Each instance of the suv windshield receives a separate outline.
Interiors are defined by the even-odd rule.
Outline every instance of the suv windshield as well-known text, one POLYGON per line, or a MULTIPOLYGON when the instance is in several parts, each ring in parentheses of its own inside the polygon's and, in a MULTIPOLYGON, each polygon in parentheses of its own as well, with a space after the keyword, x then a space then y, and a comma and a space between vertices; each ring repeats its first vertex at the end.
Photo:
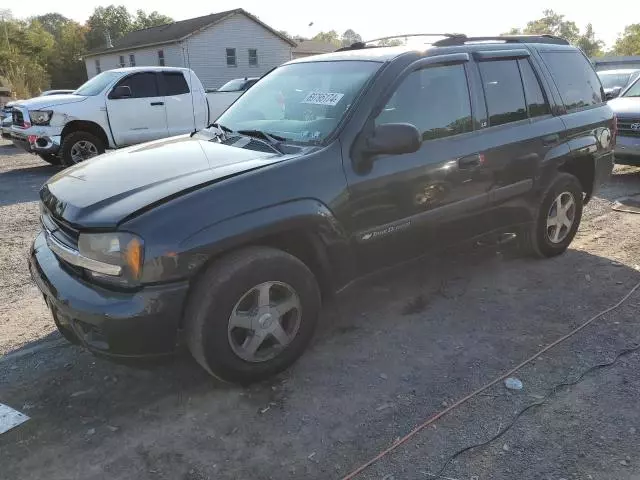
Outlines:
POLYGON ((247 81, 248 80, 242 79, 235 79, 226 83, 216 91, 225 92, 239 91, 243 89, 244 85, 247 81))
POLYGON ((633 84, 627 88, 621 96, 624 97, 640 97, 640 76, 639 78, 635 80, 633 84))
POLYGON ((96 76, 87 81, 74 92, 75 95, 88 96, 94 96, 100 93, 113 81, 121 76, 121 74, 117 72, 111 72, 107 71, 96 76))
POLYGON ((365 84, 380 67, 382 63, 367 61, 335 61, 327 62, 319 61, 286 65, 277 69, 262 79, 242 96, 218 119, 217 123, 235 131, 242 130, 257 130, 283 137, 287 140, 309 144, 319 144, 334 131, 351 106, 354 100, 365 84))
POLYGON ((624 87, 628 82, 631 76, 631 73, 600 73, 599 76, 604 89, 605 88, 624 87))

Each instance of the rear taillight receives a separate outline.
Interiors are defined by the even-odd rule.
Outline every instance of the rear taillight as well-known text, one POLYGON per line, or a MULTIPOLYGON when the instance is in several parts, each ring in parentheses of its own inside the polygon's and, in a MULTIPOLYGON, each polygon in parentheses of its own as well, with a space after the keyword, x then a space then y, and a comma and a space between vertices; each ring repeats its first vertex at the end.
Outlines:
POLYGON ((615 146, 617 134, 618 132, 618 119, 616 114, 614 112, 613 119, 613 126, 611 134, 612 134, 611 142, 612 146, 615 146))

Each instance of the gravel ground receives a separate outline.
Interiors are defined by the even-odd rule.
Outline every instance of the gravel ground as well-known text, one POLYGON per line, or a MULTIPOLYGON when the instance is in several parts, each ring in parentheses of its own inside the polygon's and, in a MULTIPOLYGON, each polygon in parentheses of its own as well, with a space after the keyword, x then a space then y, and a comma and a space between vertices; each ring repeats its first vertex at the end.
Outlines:
MULTIPOLYGON (((640 263, 639 216, 611 211, 612 200, 640 191, 640 173, 631 168, 618 168, 611 182, 586 208, 584 222, 570 252, 545 262, 518 257, 509 246, 456 252, 418 262, 354 286, 328 304, 312 347, 292 369, 269 382, 242 389, 212 381, 185 353, 162 364, 127 366, 101 360, 74 346, 55 346, 24 354, 39 342, 58 338, 40 295, 29 281, 24 257, 37 228, 37 188, 54 170, 36 158, 0 145, 0 233, 2 281, 0 292, 0 353, 9 354, 0 360, 0 401, 25 412, 32 420, 0 437, 0 479, 254 479, 341 478, 428 418, 620 299, 640 278, 635 266, 640 263)), ((459 455, 443 473, 449 479, 631 479, 640 476, 639 436, 640 354, 632 352, 610 367, 589 373, 580 384, 557 390, 544 405, 530 409, 499 440, 459 455)), ((388 480, 430 478, 457 449, 487 440, 510 423, 518 410, 545 395, 556 383, 577 377, 587 367, 610 360, 622 349, 640 342, 638 292, 624 305, 518 372, 526 387, 517 393, 498 385, 450 413, 355 478, 388 480)))

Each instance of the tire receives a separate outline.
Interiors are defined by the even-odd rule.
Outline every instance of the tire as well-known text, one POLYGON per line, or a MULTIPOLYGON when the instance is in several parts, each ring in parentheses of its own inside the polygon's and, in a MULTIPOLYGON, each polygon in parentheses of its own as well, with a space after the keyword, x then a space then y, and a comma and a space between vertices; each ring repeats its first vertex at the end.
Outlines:
POLYGON ((105 146, 101 139, 91 133, 84 131, 76 131, 68 134, 64 137, 61 148, 62 163, 66 166, 71 166, 79 162, 101 154, 105 152, 105 146), (75 147, 83 149, 81 146, 83 144, 89 148, 90 152, 87 152, 86 158, 79 159, 74 157, 72 153, 75 147))
POLYGON ((581 220, 584 199, 581 184, 575 176, 567 173, 558 173, 543 196, 536 215, 536 219, 525 233, 524 246, 527 253, 540 258, 550 258, 561 254, 565 252, 575 236, 581 220), (559 231, 557 226, 549 226, 548 221, 552 223, 562 223, 556 215, 558 206, 557 201, 559 197, 563 209, 567 208, 571 199, 574 203, 574 207, 569 209, 565 216, 570 222, 570 227, 565 222, 559 231))
POLYGON ((212 375, 223 381, 245 384, 266 379, 286 369, 302 354, 312 338, 318 319, 321 301, 318 284, 312 272, 297 258, 283 251, 265 247, 250 247, 230 254, 208 267, 196 283, 190 295, 185 313, 185 327, 187 344, 196 361, 212 375), (275 333, 263 333, 279 327, 290 341, 284 348, 276 340, 275 333), (238 318, 249 322, 251 326, 232 327, 235 323, 231 317, 238 318), (251 339, 261 342, 251 360, 250 351, 251 339), (296 300, 298 305, 280 317, 275 309, 280 308, 284 311, 296 300), (259 302, 265 290, 270 302, 259 302))
POLYGON ((44 153, 38 153, 37 155, 43 160, 48 163, 52 165, 57 166, 61 164, 61 160, 57 155, 44 153))

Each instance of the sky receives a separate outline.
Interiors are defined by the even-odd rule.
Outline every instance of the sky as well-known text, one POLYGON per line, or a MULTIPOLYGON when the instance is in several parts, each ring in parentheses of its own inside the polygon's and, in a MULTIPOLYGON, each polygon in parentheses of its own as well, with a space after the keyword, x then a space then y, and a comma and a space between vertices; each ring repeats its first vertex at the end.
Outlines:
MULTIPOLYGON (((148 12, 156 10, 177 20, 185 19, 236 8, 243 8, 277 30, 285 30, 292 35, 312 36, 320 31, 335 30, 341 33, 350 28, 357 32, 366 40, 394 34, 451 32, 472 35, 495 35, 503 33, 513 27, 522 27, 530 20, 541 17, 546 5, 535 2, 518 2, 514 0, 457 0, 454 7, 452 2, 427 2, 416 0, 395 0, 391 2, 359 2, 340 0, 324 0, 307 4, 299 0, 246 0, 242 1, 228 0, 217 5, 212 2, 189 1, 185 3, 173 0, 114 0, 110 1, 84 0, 31 0, 23 2, 8 3, 15 17, 25 17, 47 13, 54 11, 80 22, 85 22, 95 7, 113 4, 125 4, 131 13, 140 8, 148 12)), ((610 47, 626 25, 640 19, 640 2, 625 3, 624 14, 618 9, 589 6, 589 0, 554 0, 547 5, 576 23, 581 30, 591 21, 598 37, 610 47)))

